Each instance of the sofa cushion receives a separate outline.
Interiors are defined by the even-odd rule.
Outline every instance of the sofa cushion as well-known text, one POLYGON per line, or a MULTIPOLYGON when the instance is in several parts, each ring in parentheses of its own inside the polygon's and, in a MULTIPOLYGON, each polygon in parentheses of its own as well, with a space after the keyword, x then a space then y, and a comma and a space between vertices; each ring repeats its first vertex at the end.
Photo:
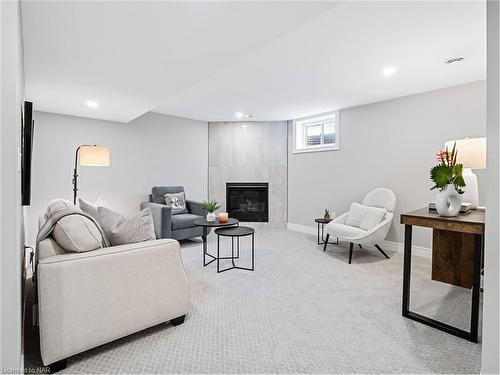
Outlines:
POLYGON ((156 186, 152 188, 152 200, 154 203, 165 204, 165 200, 164 195, 167 194, 173 194, 177 193, 184 192, 184 187, 182 186, 156 186))
POLYGON ((186 207, 186 203, 184 191, 179 193, 165 194, 164 197, 165 203, 167 207, 171 207, 172 209, 172 215, 182 214, 184 213, 188 213, 188 211, 186 207))
POLYGON ((183 214, 173 215, 171 220, 172 226, 172 230, 175 230, 188 228, 195 227, 194 221, 201 218, 200 216, 187 213, 188 214, 183 214))
POLYGON ((152 214, 150 208, 146 208, 135 215, 128 218, 101 205, 98 209, 99 218, 98 219, 99 223, 107 235, 110 241, 113 246, 118 245, 154 240, 156 239, 153 222, 152 214))
POLYGON ((383 208, 368 206, 353 202, 352 204, 347 218, 345 224, 365 230, 369 230, 373 228, 382 221, 385 215, 387 210, 383 208))

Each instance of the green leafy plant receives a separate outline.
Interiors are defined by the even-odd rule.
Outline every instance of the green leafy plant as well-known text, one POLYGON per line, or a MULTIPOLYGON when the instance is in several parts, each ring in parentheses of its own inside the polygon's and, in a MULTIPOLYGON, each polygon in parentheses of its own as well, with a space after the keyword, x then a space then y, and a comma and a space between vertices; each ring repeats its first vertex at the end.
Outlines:
POLYGON ((216 210, 220 208, 217 201, 213 200, 208 200, 210 201, 203 201, 202 206, 205 209, 210 213, 212 213, 216 211, 216 210))
POLYGON ((456 162, 458 153, 456 149, 456 142, 451 151, 451 153, 446 146, 446 150, 441 150, 437 155, 437 159, 441 162, 430 170, 430 177, 434 184, 435 185, 430 189, 432 190, 437 188, 443 190, 447 184, 453 184, 457 192, 461 194, 465 191, 463 189, 466 185, 463 176, 463 165, 456 162))

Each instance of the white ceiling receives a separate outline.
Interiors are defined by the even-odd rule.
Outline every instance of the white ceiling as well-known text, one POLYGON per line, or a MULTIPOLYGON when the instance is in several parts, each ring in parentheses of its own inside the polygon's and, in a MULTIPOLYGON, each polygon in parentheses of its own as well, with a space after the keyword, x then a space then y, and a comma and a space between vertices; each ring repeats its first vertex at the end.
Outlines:
POLYGON ((26 92, 38 110, 123 122, 127 122, 149 111, 211 121, 235 119, 234 112, 240 111, 255 114, 254 120, 284 120, 359 105, 482 79, 486 77, 486 25, 484 1, 407 2, 354 2, 160 2, 130 1, 110 2, 23 1, 22 8, 26 82, 26 92), (463 55, 464 62, 449 65, 444 64, 445 59, 463 55), (382 76, 382 69, 388 66, 396 67, 396 73, 389 77, 382 76), (99 108, 87 108, 86 100, 97 100, 99 108))

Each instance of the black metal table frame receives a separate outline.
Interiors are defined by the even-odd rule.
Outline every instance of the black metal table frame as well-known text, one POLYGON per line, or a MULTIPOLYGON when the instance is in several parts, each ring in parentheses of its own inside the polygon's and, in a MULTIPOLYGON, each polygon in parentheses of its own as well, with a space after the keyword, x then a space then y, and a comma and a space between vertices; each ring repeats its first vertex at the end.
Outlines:
POLYGON ((220 252, 220 236, 222 235, 217 234, 217 273, 224 272, 233 269, 238 269, 243 270, 254 271, 255 261, 255 243, 254 238, 255 232, 249 234, 232 236, 226 236, 231 238, 231 257, 220 257, 219 250, 220 252), (241 237, 252 236, 252 268, 240 267, 235 265, 234 260, 239 258, 240 240, 241 237), (220 259, 231 259, 232 263, 232 266, 224 269, 220 270, 220 259), (237 256, 234 256, 234 250, 235 236, 237 240, 237 256))
MULTIPOLYGON (((216 257, 208 253, 207 236, 208 238, 208 226, 203 226, 203 233, 202 237, 203 245, 203 266, 205 267, 207 266, 218 259, 218 257, 216 257), (206 262, 206 256, 208 256, 213 259, 208 262, 206 262)), ((229 228, 232 227, 239 226, 239 222, 232 225, 222 226, 219 227, 225 227, 229 228)), ((231 259, 231 257, 223 257, 225 258, 220 258, 223 259, 231 259)), ((215 226, 210 226, 210 228, 214 227, 215 226)))
MULTIPOLYGON (((325 244, 324 233, 324 227, 327 223, 316 221, 317 225, 317 243, 318 245, 322 245, 325 244), (321 226, 321 238, 320 236, 320 225, 321 226)), ((328 244, 333 244, 337 245, 339 244, 339 240, 337 236, 336 242, 328 242, 328 244)))
POLYGON ((471 312, 470 327, 470 331, 466 331, 439 321, 422 315, 409 310, 410 300, 410 289, 412 238, 412 225, 406 224, 405 229, 403 281, 402 314, 405 317, 432 327, 456 336, 476 343, 478 342, 479 311, 480 303, 480 284, 481 262, 481 256, 483 248, 483 234, 474 234, 473 278, 471 312))

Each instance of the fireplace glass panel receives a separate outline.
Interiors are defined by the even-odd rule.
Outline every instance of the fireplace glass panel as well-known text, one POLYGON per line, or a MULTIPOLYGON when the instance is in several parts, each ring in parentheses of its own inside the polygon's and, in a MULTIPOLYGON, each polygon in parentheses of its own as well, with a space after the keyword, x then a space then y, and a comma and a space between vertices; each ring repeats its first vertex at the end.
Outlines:
POLYGON ((228 215, 241 221, 268 221, 268 183, 227 183, 226 188, 226 204, 228 215))

